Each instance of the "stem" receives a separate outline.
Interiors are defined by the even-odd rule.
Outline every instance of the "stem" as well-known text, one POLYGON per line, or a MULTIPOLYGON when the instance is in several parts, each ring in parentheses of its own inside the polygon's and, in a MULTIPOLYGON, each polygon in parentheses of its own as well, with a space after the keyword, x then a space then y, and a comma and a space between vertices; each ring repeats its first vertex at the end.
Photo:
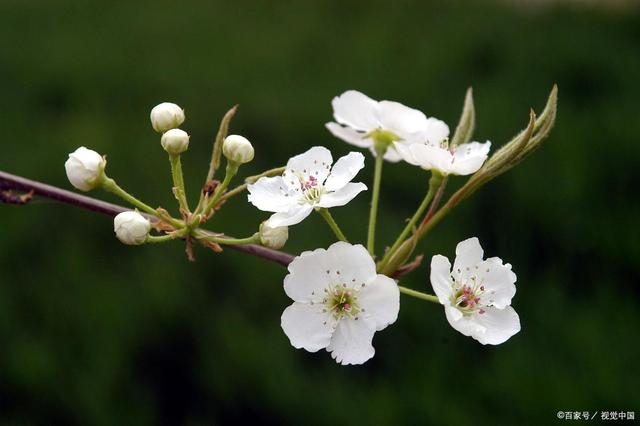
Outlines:
POLYGON ((238 164, 232 162, 228 162, 227 164, 225 177, 223 181, 216 189, 211 199, 207 203, 206 207, 204 208, 203 213, 205 217, 209 217, 213 209, 218 201, 219 200, 238 170, 238 164))
POLYGON ((209 236, 195 237, 201 239, 220 244, 229 245, 236 245, 255 244, 260 242, 260 238, 259 233, 256 233, 250 237, 240 239, 236 239, 228 237, 219 237, 209 236))
POLYGON ((141 210, 156 217, 160 218, 160 215, 157 210, 153 208, 129 194, 116 183, 115 180, 105 176, 101 186, 105 191, 110 192, 116 195, 141 210))
POLYGON ((315 210, 323 217, 339 240, 346 242, 349 242, 345 236, 335 221, 327 208, 319 208, 315 210))
MULTIPOLYGON (((72 206, 107 215, 112 217, 122 212, 130 210, 128 208, 69 191, 50 185, 0 171, 0 190, 16 190, 28 192, 33 191, 34 195, 43 197, 72 206)), ((288 253, 254 244, 249 244, 245 245, 230 245, 228 248, 266 260, 280 265, 285 267, 294 260, 294 256, 288 253)), ((154 214, 147 217, 153 222, 159 221, 154 214)), ((202 235, 208 235, 209 231, 199 230, 202 235)), ((4 200, 0 197, 0 202, 4 200)), ((29 205, 27 203, 22 206, 29 205)))
POLYGON ((429 188, 425 197, 420 205, 404 229, 398 237, 392 246, 387 252, 380 263, 379 269, 382 269, 401 244, 407 237, 412 230, 424 211, 432 200, 435 192, 435 188, 439 185, 442 180, 438 175, 432 175, 432 176, 429 182, 429 188))
POLYGON ((375 233, 377 212, 381 179, 382 171, 382 166, 384 161, 383 157, 388 146, 381 147, 380 144, 376 144, 375 147, 376 154, 374 178, 372 199, 370 211, 369 220, 367 244, 367 248, 372 257, 375 255, 375 233))
POLYGON ((160 243, 173 240, 177 238, 177 236, 175 235, 171 235, 167 234, 169 235, 157 236, 153 236, 149 235, 147 238, 146 243, 160 243))
POLYGON ((185 192, 185 188, 182 170, 180 155, 173 155, 169 155, 171 166, 172 176, 175 194, 175 196, 179 203, 180 209, 187 213, 189 212, 188 202, 187 201, 185 192))
POLYGON ((268 177, 280 175, 285 171, 286 167, 284 166, 282 167, 274 168, 266 171, 260 174, 252 176, 246 178, 244 184, 238 186, 224 194, 220 199, 220 201, 226 200, 242 192, 247 189, 248 185, 254 183, 262 177, 268 177))
POLYGON ((440 202, 442 197, 448 180, 448 176, 444 176, 436 194, 431 205, 420 226, 425 226, 433 216, 440 202))
POLYGON ((438 297, 434 295, 432 295, 418 291, 399 285, 398 287, 401 293, 420 299, 435 303, 440 304, 438 297))

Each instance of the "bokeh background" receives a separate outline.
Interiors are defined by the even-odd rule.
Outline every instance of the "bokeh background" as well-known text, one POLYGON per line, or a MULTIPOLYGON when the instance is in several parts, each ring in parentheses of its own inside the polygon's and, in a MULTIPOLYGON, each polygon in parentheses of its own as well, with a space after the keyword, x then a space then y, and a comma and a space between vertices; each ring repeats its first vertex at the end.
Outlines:
MULTIPOLYGON (((134 424, 542 424, 556 422, 556 411, 633 411, 640 415, 637 387, 640 235, 638 223, 640 17, 634 2, 481 2, 443 1, 220 2, 37 1, 3 0, 0 5, 0 169, 70 189, 62 167, 68 153, 83 144, 109 156, 108 171, 122 186, 152 204, 173 208, 168 162, 148 121, 149 110, 160 101, 174 101, 186 109, 191 148, 183 160, 189 194, 193 199, 206 172, 211 143, 221 116, 232 105, 241 104, 231 131, 247 136, 256 146, 256 160, 241 170, 247 176, 278 165, 315 144, 330 147, 336 159, 351 148, 330 136, 322 125, 331 119, 330 99, 347 89, 358 89, 377 99, 394 99, 456 125, 467 86, 474 86, 478 122, 475 138, 501 145, 526 124, 530 106, 540 111, 554 82, 560 85, 558 123, 546 145, 520 166, 485 187, 451 214, 419 247, 428 258, 437 253, 453 256, 457 241, 478 235, 488 255, 511 261, 519 279, 514 305, 522 320, 522 331, 500 347, 485 347, 451 329, 440 306, 404 297, 398 323, 375 335, 376 357, 361 367, 339 367, 326 352, 312 354, 292 348, 280 327, 280 312, 290 303, 281 288, 284 268, 228 250, 219 255, 198 248, 196 264, 187 262, 182 244, 127 248, 114 238, 110 218, 40 199, 25 207, 0 205, 0 413, 2 423, 93 425, 134 424)), ((423 197, 428 175, 412 166, 385 164, 377 246, 390 243, 423 197)), ((250 235, 266 216, 239 198, 223 209, 211 226, 233 235, 250 235)), ((330 245, 333 238, 319 216, 291 229, 289 253, 330 245)), ((333 213, 353 241, 365 240, 369 193, 333 213)), ((426 264, 403 282, 406 286, 429 292, 426 264)), ((370 184, 372 166, 358 176, 370 184)), ((450 184, 449 193, 465 179, 457 178, 450 184)), ((110 194, 96 193, 99 198, 117 202, 110 194)))

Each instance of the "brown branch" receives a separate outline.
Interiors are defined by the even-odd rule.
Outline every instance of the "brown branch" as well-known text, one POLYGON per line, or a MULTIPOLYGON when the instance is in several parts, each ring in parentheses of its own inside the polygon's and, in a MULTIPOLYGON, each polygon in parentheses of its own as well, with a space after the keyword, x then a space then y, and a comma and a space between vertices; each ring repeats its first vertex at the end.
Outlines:
MULTIPOLYGON (((0 190, 6 191, 17 190, 25 192, 32 192, 34 196, 39 196, 51 199, 66 204, 111 216, 115 216, 124 211, 131 210, 122 206, 106 202, 90 197, 69 191, 53 186, 0 171, 0 190)), ((259 245, 248 244, 246 245, 228 245, 224 247, 252 255, 281 265, 285 267, 294 259, 293 255, 280 251, 267 248, 259 245)), ((149 219, 153 221, 158 219, 149 216, 149 219)), ((0 202, 6 202, 3 198, 0 202)))

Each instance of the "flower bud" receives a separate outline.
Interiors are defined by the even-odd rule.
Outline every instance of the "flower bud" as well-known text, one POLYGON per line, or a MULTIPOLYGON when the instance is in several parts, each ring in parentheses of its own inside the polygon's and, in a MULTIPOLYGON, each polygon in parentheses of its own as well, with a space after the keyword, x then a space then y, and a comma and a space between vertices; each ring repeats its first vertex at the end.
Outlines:
POLYGON ((254 149, 250 142, 244 137, 237 135, 230 135, 225 138, 222 149, 225 156, 229 161, 231 161, 242 164, 250 162, 254 157, 254 149))
POLYGON ((260 225, 259 232, 260 240, 262 245, 274 249, 278 249, 282 248, 285 244, 288 238, 288 226, 274 227, 269 227, 265 221, 260 225))
POLYGON ((106 166, 106 161, 99 153, 81 146, 77 150, 70 154, 68 159, 65 163, 66 174, 71 184, 78 189, 84 191, 88 191, 95 188, 99 185, 100 181, 104 174, 104 170, 106 166))
POLYGON ((151 110, 150 117, 153 128, 159 133, 163 133, 171 129, 177 128, 184 122, 185 118, 184 111, 177 104, 165 102, 156 106, 151 110))
POLYGON ((171 129, 164 133, 161 138, 161 145, 169 154, 174 155, 178 155, 184 152, 188 149, 189 141, 190 136, 184 131, 180 129, 171 129))
POLYGON ((123 243, 129 245, 139 245, 145 243, 151 228, 151 223, 137 211, 127 211, 119 214, 114 218, 114 230, 118 239, 123 243))

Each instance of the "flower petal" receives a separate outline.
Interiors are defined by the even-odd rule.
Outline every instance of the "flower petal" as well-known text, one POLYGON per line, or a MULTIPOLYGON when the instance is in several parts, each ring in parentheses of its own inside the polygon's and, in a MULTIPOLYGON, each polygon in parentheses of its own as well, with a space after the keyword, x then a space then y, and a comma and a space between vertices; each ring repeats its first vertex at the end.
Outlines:
POLYGON ((368 189, 364 183, 348 183, 342 188, 340 190, 322 195, 316 206, 319 207, 328 208, 345 205, 354 198, 361 192, 368 189))
POLYGON ((313 210, 313 206, 307 204, 302 205, 293 205, 289 210, 282 212, 278 212, 274 214, 269 218, 267 222, 268 226, 273 228, 283 226, 289 226, 294 225, 299 223, 307 217, 313 210))
POLYGON ((335 136, 340 139, 344 140, 346 142, 359 147, 365 148, 369 147, 373 145, 373 141, 369 138, 365 138, 365 133, 361 133, 349 127, 345 127, 338 124, 334 122, 325 123, 325 127, 335 136))
POLYGON ((481 343, 495 345, 503 343, 521 330, 519 316, 510 305, 503 309, 498 309, 494 307, 486 307, 484 313, 475 315, 478 319, 479 323, 484 326, 484 331, 475 333, 471 336, 481 343))
POLYGON ((347 155, 339 158, 332 168, 330 173, 324 184, 325 189, 329 191, 335 191, 342 188, 353 179, 364 166, 364 156, 358 152, 351 152, 347 155))
POLYGON ((375 111, 378 103, 360 92, 353 90, 349 90, 331 100, 334 113, 334 117, 338 123, 348 126, 356 130, 367 132, 378 128, 379 124, 375 115, 375 111))
POLYGON ((377 118, 383 129, 390 131, 403 138, 405 135, 425 130, 427 126, 427 117, 420 111, 406 106, 400 103, 392 101, 380 101, 376 113, 377 118))
POLYGON ((453 161, 451 165, 451 174, 462 175, 468 175, 476 172, 482 165, 487 158, 491 143, 487 142, 483 144, 476 142, 465 144, 456 147, 453 157, 453 161))
POLYGON ((481 333, 485 333, 485 327, 477 321, 477 315, 464 316, 458 309, 450 305, 445 305, 445 313, 448 321, 452 327, 464 335, 474 337, 481 333))
POLYGON ((334 332, 327 350, 335 360, 343 365, 356 364, 362 364, 374 356, 375 351, 372 345, 372 340, 376 330, 373 322, 364 318, 357 320, 349 318, 343 318, 338 324, 334 332))
POLYGON ((394 280, 384 275, 378 274, 374 280, 362 287, 358 294, 358 304, 362 311, 361 316, 369 319, 375 323, 376 330, 380 331, 396 321, 399 311, 399 302, 400 296, 399 289, 394 280))
POLYGON ((511 269, 511 264, 503 264, 501 259, 494 257, 477 264, 478 268, 476 272, 476 282, 484 286, 484 294, 482 297, 482 304, 490 304, 499 309, 503 309, 509 305, 516 292, 516 276, 511 269))
POLYGON ((295 192, 289 189, 282 176, 274 177, 263 177, 253 184, 247 185, 248 195, 248 199, 254 206, 263 211, 278 212, 283 212, 288 210, 293 206, 297 204, 295 192))
POLYGON ((322 308, 318 305, 314 305, 303 303, 295 302, 285 309, 281 317, 281 326, 293 346, 298 349, 302 348, 310 352, 315 352, 328 346, 330 342, 336 322, 334 318, 328 313, 323 313, 322 308))
POLYGON ((312 251, 307 251, 296 257, 288 266, 289 273, 284 279, 284 288, 287 295, 295 301, 321 301, 324 296, 324 291, 331 285, 342 283, 352 286, 352 283, 368 283, 376 277, 375 263, 365 248, 361 245, 354 245, 344 242, 335 242, 327 250, 319 249, 312 251))
POLYGON ((450 298, 453 293, 453 284, 451 276, 451 265, 449 261, 445 256, 439 255, 432 256, 430 271, 430 279, 432 287, 441 304, 446 305, 451 303, 450 298))
POLYGON ((427 125, 424 131, 421 136, 426 140, 429 144, 437 146, 449 136, 450 130, 447 124, 443 121, 433 117, 427 118, 427 125))
POLYGON ((314 146, 305 152, 290 158, 286 165, 286 169, 282 176, 291 189, 300 191, 301 184, 309 181, 311 177, 320 184, 324 182, 328 175, 333 161, 331 153, 327 148, 319 146, 314 146))
POLYGON ((449 151, 445 149, 421 143, 410 144, 408 148, 410 150, 413 161, 412 165, 415 164, 426 170, 436 170, 446 175, 450 173, 451 162, 453 157, 449 151))
POLYGON ((456 256, 452 273, 455 278, 460 281, 465 282, 468 278, 476 273, 475 267, 482 261, 484 253, 477 237, 473 237, 465 240, 459 243, 456 248, 456 256))

